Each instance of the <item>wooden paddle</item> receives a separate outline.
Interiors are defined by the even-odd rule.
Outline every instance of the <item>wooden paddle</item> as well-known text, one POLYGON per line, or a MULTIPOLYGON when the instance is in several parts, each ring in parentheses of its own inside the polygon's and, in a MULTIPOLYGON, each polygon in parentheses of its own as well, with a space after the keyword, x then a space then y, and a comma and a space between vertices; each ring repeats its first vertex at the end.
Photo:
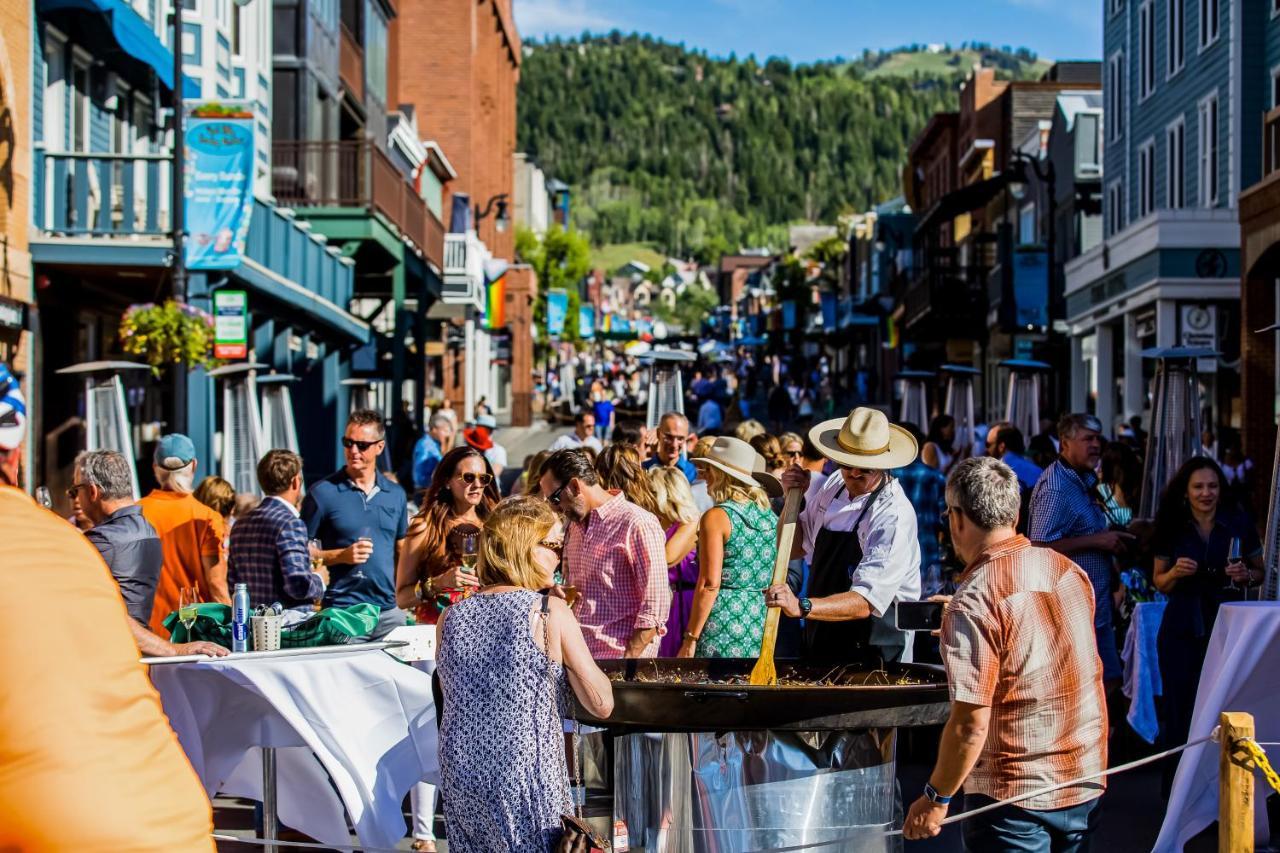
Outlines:
MULTIPOLYGON (((778 530, 777 553, 770 586, 786 583, 796 523, 804 490, 796 488, 787 491, 778 530)), ((773 686, 778 682, 774 659, 774 655, 781 612, 779 607, 767 607, 760 655, 751 672, 749 681, 751 685, 773 686)))

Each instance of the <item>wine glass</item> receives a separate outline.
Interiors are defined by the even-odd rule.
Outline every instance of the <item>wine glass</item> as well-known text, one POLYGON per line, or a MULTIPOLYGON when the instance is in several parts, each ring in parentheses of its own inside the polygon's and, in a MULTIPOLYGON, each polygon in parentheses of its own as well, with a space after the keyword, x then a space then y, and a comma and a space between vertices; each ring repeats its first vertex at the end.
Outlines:
POLYGON ((180 588, 179 597, 179 605, 178 616, 185 629, 185 638, 187 642, 191 642, 191 632, 198 614, 199 592, 197 587, 187 588, 180 588))
MULTIPOLYGON (((468 574, 475 575, 478 559, 478 535, 474 533, 465 533, 460 537, 461 551, 461 566, 468 574)), ((463 597, 468 597, 471 593, 473 588, 468 586, 463 593, 463 597)))
POLYGON ((317 571, 323 568, 324 564, 323 558, 321 554, 322 548, 321 540, 317 538, 313 538, 308 541, 308 548, 312 570, 317 571))
POLYGON ((52 510, 53 503, 50 491, 46 486, 39 486, 35 492, 35 498, 37 503, 46 509, 52 510))
MULTIPOLYGON (((1227 562, 1228 567, 1241 562, 1241 541, 1239 537, 1231 537, 1229 544, 1227 562)), ((1232 577, 1229 588, 1234 591, 1238 591, 1240 588, 1232 577)))

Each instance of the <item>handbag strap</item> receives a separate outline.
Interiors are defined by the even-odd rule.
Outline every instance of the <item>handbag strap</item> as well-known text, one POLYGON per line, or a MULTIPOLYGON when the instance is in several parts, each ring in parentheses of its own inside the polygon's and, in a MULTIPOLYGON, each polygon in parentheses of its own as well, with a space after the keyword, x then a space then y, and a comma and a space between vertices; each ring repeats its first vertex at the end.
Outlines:
MULTIPOLYGON (((544 649, 548 659, 547 678, 553 702, 553 706, 558 717, 562 690, 557 686, 552 672, 549 639, 549 594, 543 594, 540 610, 540 617, 543 629, 544 649)), ((576 705, 571 698, 565 703, 568 707, 572 724, 571 737, 571 747, 574 765, 572 769, 576 780, 585 786, 582 776, 582 769, 579 726, 576 713, 576 705)), ((574 816, 582 820, 582 808, 576 796, 570 791, 574 816)), ((566 771, 570 769, 566 760, 566 771)))

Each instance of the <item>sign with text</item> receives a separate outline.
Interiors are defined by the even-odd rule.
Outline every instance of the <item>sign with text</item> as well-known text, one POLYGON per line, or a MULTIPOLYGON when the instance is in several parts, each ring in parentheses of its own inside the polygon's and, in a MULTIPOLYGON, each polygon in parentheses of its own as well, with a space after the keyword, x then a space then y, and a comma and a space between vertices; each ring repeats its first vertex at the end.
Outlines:
MULTIPOLYGON (((1180 306, 1180 346, 1190 348, 1203 348, 1218 351, 1218 335, 1216 305, 1206 305, 1184 304, 1180 306)), ((1217 372, 1217 358, 1196 359, 1198 372, 1217 372)))
POLYGON ((561 289, 553 289, 548 291, 546 308, 547 330, 548 337, 554 338, 558 337, 564 333, 568 308, 568 293, 561 289))
POLYGON ((254 115, 248 107, 232 104, 190 103, 186 105, 184 121, 185 164, 184 171, 184 219, 187 236, 184 246, 184 261, 187 268, 195 270, 225 270, 237 268, 241 262, 253 207, 252 187, 255 151, 254 115))
POLYGON ((243 290, 218 290, 213 295, 215 331, 214 357, 218 359, 245 359, 248 353, 248 328, 247 295, 243 290))

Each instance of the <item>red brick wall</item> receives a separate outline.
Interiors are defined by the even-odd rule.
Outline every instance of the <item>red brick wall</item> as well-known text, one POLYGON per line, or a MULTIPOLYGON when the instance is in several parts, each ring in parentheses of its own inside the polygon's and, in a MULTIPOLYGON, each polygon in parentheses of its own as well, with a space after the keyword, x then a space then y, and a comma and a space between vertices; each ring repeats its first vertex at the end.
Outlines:
POLYGON ((512 405, 511 414, 511 425, 516 427, 531 426, 533 421, 533 349, 532 320, 533 302, 537 295, 538 283, 536 274, 532 268, 526 265, 516 265, 507 272, 506 307, 506 317, 512 333, 511 350, 512 405))

